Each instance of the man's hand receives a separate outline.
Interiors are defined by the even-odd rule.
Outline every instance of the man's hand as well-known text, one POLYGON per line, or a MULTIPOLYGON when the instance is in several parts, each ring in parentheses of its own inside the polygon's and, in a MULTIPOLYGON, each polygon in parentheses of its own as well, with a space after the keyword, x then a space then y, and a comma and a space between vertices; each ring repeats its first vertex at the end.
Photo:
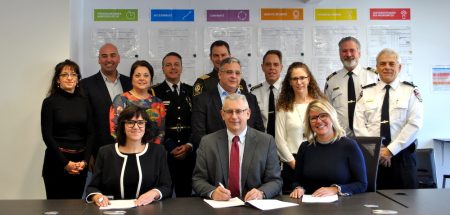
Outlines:
POLYGON ((297 187, 291 192, 290 197, 293 198, 299 198, 303 196, 305 192, 305 190, 301 187, 297 187))
POLYGON ((213 192, 211 196, 212 199, 215 200, 226 201, 230 199, 231 199, 231 194, 230 190, 227 189, 221 186, 218 186, 213 192))
POLYGON ((255 188, 254 188, 248 192, 247 193, 245 196, 244 200, 247 201, 252 200, 263 199, 263 192, 255 188))
POLYGON ((391 165, 391 159, 393 156, 391 152, 390 152, 388 148, 384 147, 380 149, 380 164, 386 167, 390 167, 391 165))

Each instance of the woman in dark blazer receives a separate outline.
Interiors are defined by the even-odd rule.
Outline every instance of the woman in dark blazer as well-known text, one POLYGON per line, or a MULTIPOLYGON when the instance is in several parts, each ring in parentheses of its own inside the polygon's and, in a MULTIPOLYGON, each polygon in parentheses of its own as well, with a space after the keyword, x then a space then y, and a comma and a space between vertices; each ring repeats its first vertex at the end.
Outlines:
POLYGON ((162 145, 147 142, 154 139, 155 132, 151 132, 151 123, 145 109, 132 105, 122 111, 118 118, 116 131, 117 143, 101 147, 97 156, 94 171, 93 179, 87 189, 88 194, 86 198, 87 202, 94 202, 99 206, 107 206, 110 199, 136 199, 136 206, 146 205, 156 200, 159 200, 172 194, 170 174, 167 163, 167 153, 162 145))
POLYGON ((93 141, 93 129, 90 110, 87 98, 82 95, 78 86, 78 83, 81 78, 79 66, 74 61, 66 60, 56 65, 50 89, 47 97, 43 102, 41 112, 41 128, 43 139, 47 147, 45 153, 42 175, 44 179, 47 199, 71 199, 82 198, 87 174, 86 165, 91 154, 91 148, 93 141))

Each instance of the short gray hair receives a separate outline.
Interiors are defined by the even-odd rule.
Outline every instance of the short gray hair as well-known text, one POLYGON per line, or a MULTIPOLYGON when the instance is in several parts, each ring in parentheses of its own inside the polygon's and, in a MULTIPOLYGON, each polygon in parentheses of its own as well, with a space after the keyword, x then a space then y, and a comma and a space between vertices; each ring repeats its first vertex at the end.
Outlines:
MULTIPOLYGON (((248 102, 245 96, 237 93, 233 93, 228 95, 227 95, 224 100, 223 104, 225 104, 226 101, 237 101, 241 100, 244 101, 245 107, 245 108, 249 108, 248 102)), ((222 109, 223 111, 223 106, 222 109)))
POLYGON ((349 37, 345 37, 340 40, 338 44, 340 50, 342 44, 345 42, 350 41, 352 41, 356 43, 358 50, 360 50, 360 44, 359 40, 351 36, 347 36, 349 37))
POLYGON ((384 48, 386 49, 381 50, 378 54, 376 58, 376 61, 378 65, 379 58, 383 55, 387 54, 394 55, 396 57, 397 63, 401 64, 401 59, 398 53, 394 50, 389 48, 384 48))
POLYGON ((221 62, 219 67, 219 71, 223 71, 222 70, 225 64, 237 63, 237 64, 241 65, 239 60, 237 58, 233 57, 230 57, 226 58, 221 62))

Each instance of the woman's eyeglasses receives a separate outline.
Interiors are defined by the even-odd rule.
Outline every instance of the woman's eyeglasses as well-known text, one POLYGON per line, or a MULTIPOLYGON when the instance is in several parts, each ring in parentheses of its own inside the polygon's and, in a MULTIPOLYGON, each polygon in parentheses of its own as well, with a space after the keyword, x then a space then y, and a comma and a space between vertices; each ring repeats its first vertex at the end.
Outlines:
POLYGON ((320 113, 319 115, 315 116, 311 116, 310 119, 309 119, 311 123, 316 123, 318 120, 319 118, 322 122, 323 121, 329 117, 330 116, 326 113, 320 113))
POLYGON ((146 120, 127 120, 126 119, 125 124, 128 128, 133 128, 137 123, 138 128, 143 128, 145 126, 146 122, 146 120))

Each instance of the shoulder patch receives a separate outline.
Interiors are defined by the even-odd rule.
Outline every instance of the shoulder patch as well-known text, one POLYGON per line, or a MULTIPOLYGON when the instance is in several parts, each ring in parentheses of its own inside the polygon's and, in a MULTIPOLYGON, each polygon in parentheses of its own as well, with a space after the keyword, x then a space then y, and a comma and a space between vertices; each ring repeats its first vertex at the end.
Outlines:
POLYGON ((370 71, 376 74, 378 74, 378 73, 375 68, 369 67, 367 67, 366 70, 370 71))
POLYGON ((414 92, 414 94, 419 101, 422 102, 423 100, 419 91, 416 87, 413 92, 414 92))
POLYGON ((205 80, 211 77, 210 75, 206 74, 204 76, 203 74, 200 78, 199 76, 199 79, 205 80))
POLYGON ((333 72, 333 73, 329 75, 326 79, 326 81, 327 81, 335 75, 337 74, 337 72, 333 72))
POLYGON ((249 90, 252 91, 253 91, 263 86, 263 83, 261 83, 259 84, 254 86, 249 90))
POLYGON ((416 88, 414 87, 418 87, 417 86, 410 82, 404 81, 402 83, 410 86, 416 88))
POLYGON ((152 89, 156 87, 157 87, 163 83, 158 83, 150 87, 152 89))
POLYGON ((203 89, 203 87, 202 83, 196 83, 195 85, 194 83, 193 90, 193 96, 197 96, 201 94, 203 89))
POLYGON ((372 87, 376 85, 376 83, 373 83, 366 85, 362 87, 362 89, 366 89, 372 87))

